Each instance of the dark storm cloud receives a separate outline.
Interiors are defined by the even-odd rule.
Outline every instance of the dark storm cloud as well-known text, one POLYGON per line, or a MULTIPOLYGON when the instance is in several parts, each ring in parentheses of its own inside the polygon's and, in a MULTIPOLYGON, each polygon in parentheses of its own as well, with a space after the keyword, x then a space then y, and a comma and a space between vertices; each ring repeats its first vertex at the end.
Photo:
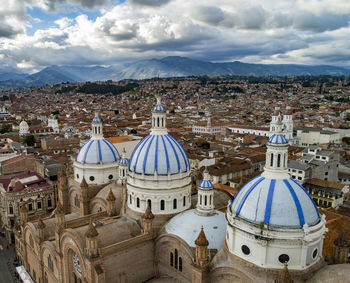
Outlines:
POLYGON ((161 6, 166 4, 170 2, 172 0, 130 0, 130 2, 136 4, 146 6, 161 6))
POLYGON ((254 30, 263 30, 275 28, 293 28, 297 30, 306 31, 321 32, 331 30, 335 30, 349 25, 350 15, 340 15, 329 13, 323 13, 319 15, 303 11, 293 11, 288 13, 284 12, 279 12, 271 13, 259 6, 245 8, 233 13, 225 11, 218 7, 214 6, 200 6, 192 12, 193 18, 209 25, 220 27, 254 30))
POLYGON ((22 32, 21 30, 16 30, 12 27, 8 25, 4 24, 0 22, 0 38, 11 38, 18 34, 22 32))
POLYGON ((218 25, 225 19, 225 15, 223 11, 220 8, 212 6, 201 6, 193 12, 193 16, 198 20, 208 24, 214 25, 214 26, 218 25))
POLYGON ((98 7, 100 7, 109 3, 111 1, 109 0, 45 0, 44 3, 45 7, 50 11, 56 11, 59 7, 60 5, 67 4, 71 4, 80 5, 82 8, 91 9, 98 7))
POLYGON ((301 30, 308 30, 316 32, 321 32, 330 30, 334 30, 338 29, 342 27, 348 26, 350 18, 349 15, 338 15, 329 13, 329 14, 324 13, 319 15, 315 15, 311 13, 302 12, 295 15, 293 21, 293 25, 296 29, 301 30))

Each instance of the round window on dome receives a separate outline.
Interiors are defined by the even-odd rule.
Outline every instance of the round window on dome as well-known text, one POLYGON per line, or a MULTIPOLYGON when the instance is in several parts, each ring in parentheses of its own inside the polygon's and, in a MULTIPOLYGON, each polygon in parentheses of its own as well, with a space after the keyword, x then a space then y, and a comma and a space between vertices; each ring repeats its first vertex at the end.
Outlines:
POLYGON ((95 179, 95 177, 94 176, 90 176, 89 179, 90 181, 94 181, 95 179))
POLYGON ((280 262, 284 264, 284 263, 289 262, 290 258, 287 254, 281 254, 278 259, 280 262))
POLYGON ((243 244, 241 248, 242 252, 246 255, 249 255, 250 254, 250 250, 248 246, 244 245, 243 244))
POLYGON ((318 249, 317 248, 313 251, 312 256, 313 260, 315 260, 318 254, 318 249))
POLYGON ((113 175, 110 175, 109 174, 108 179, 112 180, 113 179, 113 175))

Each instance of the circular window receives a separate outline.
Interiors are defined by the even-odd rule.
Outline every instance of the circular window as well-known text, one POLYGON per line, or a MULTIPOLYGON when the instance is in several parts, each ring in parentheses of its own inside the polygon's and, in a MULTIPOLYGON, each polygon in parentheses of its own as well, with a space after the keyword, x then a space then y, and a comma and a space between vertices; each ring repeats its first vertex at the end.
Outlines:
POLYGON ((91 176, 89 177, 90 181, 94 181, 95 180, 94 176, 91 176))
POLYGON ((79 174, 76 174, 77 179, 79 179, 79 174))
POLYGON ((244 245, 243 244, 241 248, 242 252, 246 255, 249 255, 250 254, 250 250, 248 246, 244 245))
POLYGON ((316 259, 316 258, 318 254, 318 249, 317 248, 313 251, 312 258, 315 259, 316 259))
POLYGON ((113 179, 113 175, 109 175, 108 177, 110 180, 113 179))
POLYGON ((288 255, 286 254, 281 254, 278 259, 279 259, 280 262, 284 264, 284 263, 289 262, 290 259, 288 255))

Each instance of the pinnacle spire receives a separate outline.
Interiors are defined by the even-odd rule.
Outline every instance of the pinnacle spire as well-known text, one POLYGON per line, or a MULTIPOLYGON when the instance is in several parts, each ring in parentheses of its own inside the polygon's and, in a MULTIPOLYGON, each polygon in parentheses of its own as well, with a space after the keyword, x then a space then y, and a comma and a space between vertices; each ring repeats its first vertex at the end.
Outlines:
POLYGON ((201 230, 195 242, 196 245, 199 246, 208 246, 209 244, 208 240, 207 239, 203 229, 203 224, 201 227, 201 230))
POLYGON ((90 221, 88 229, 85 235, 88 238, 93 238, 97 236, 98 236, 98 232, 93 224, 92 219, 91 217, 90 220, 90 221))
POLYGON ((146 210, 143 216, 144 219, 149 219, 149 220, 154 218, 154 216, 149 205, 148 205, 146 210))
POLYGON ((38 226, 38 229, 44 229, 46 226, 44 222, 43 223, 42 218, 43 217, 39 216, 37 228, 38 226))
POLYGON ((109 195, 108 193, 107 199, 108 201, 112 201, 112 202, 116 200, 116 198, 114 194, 110 188, 109 195))
POLYGON ((63 206, 62 206, 61 202, 58 202, 56 207, 55 214, 64 214, 63 206))
POLYGON ((87 182, 86 181, 84 176, 80 185, 81 188, 87 188, 88 186, 87 182))
POLYGON ((293 281, 288 269, 288 265, 286 261, 284 264, 284 267, 280 275, 280 278, 279 283, 292 283, 295 281, 293 281))

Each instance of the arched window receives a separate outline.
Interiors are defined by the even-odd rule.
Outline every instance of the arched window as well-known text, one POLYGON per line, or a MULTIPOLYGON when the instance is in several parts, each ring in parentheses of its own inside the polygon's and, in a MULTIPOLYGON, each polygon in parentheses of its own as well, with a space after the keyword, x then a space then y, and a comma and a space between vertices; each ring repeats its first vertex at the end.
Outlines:
POLYGON ((151 200, 147 200, 147 204, 150 208, 151 210, 152 208, 152 204, 151 200))
POLYGON ((274 155, 272 152, 271 155, 270 166, 273 166, 273 161, 274 155))
POLYGON ((284 167, 287 167, 287 154, 284 154, 284 167))
POLYGON ((273 125, 272 130, 273 131, 275 131, 275 127, 273 125))
POLYGON ((133 196, 129 195, 129 203, 132 204, 132 197, 133 196))
POLYGON ((183 206, 186 206, 186 196, 184 196, 183 199, 183 206))
POLYGON ((177 199, 174 199, 173 202, 173 209, 177 209, 177 199))
POLYGON ((177 270, 178 266, 178 252, 176 248, 175 250, 175 267, 177 270))
POLYGON ((209 205, 212 205, 212 196, 210 195, 209 205))
POLYGON ((44 283, 48 283, 48 279, 46 271, 44 274, 44 283))
POLYGON ((51 257, 51 255, 49 255, 48 258, 48 265, 49 269, 53 272, 54 271, 53 268, 53 263, 51 257))
POLYGON ((173 266, 174 264, 174 257, 173 252, 170 252, 170 265, 173 266))
POLYGON ((179 257, 179 271, 182 272, 182 259, 183 258, 179 257))
POLYGON ((206 207, 207 203, 207 196, 205 196, 204 199, 204 204, 206 207))
POLYGON ((278 167, 282 166, 280 165, 281 161, 281 154, 278 154, 277 159, 277 167, 278 167))
POLYGON ((159 117, 157 117, 157 127, 159 127, 160 126, 159 117))
POLYGON ((74 204, 76 207, 80 207, 80 201, 78 195, 76 194, 74 198, 74 204))
POLYGON ((160 205, 160 210, 165 210, 165 201, 163 200, 161 200, 160 205))
POLYGON ((123 169, 122 172, 123 177, 125 177, 125 169, 123 169))
POLYGON ((136 204, 139 209, 140 205, 140 200, 137 196, 136 202, 138 202, 136 204))
POLYGON ((202 195, 200 195, 200 205, 202 205, 202 195))
POLYGON ((162 127, 164 127, 164 118, 160 119, 162 120, 162 127))

